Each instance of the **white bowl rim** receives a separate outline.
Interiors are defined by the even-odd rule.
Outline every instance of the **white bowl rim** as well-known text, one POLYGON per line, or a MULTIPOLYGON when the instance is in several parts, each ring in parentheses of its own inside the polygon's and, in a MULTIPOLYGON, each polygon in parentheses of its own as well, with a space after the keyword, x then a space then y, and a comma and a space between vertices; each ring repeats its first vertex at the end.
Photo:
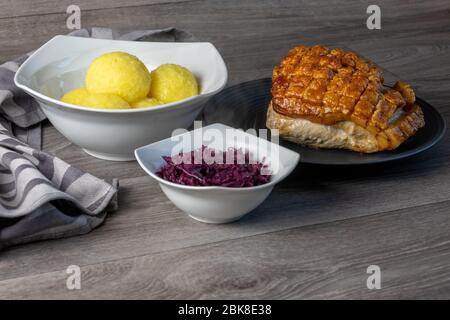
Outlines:
MULTIPOLYGON (((181 100, 156 106, 138 108, 118 109, 107 109, 86 107, 68 103, 62 101, 45 95, 35 90, 20 82, 18 78, 21 73, 21 70, 30 62, 32 57, 56 39, 63 37, 70 37, 72 36, 57 35, 43 45, 30 55, 15 73, 14 80, 15 85, 26 92, 41 99, 66 108, 75 110, 79 110, 97 113, 137 113, 152 110, 159 110, 179 106, 189 101, 207 97, 215 94, 221 91, 226 85, 228 81, 228 71, 222 56, 215 46, 210 42, 148 42, 146 43, 159 44, 207 44, 213 47, 220 58, 219 63, 220 63, 219 67, 223 70, 224 77, 220 86, 215 90, 207 93, 203 93, 181 100)), ((122 42, 134 42, 136 41, 118 40, 109 40, 107 41, 122 42)), ((99 39, 76 37, 77 38, 95 40, 107 40, 105 39, 99 39)))
MULTIPOLYGON (((144 171, 160 183, 173 187, 186 190, 223 190, 235 192, 238 191, 250 191, 255 190, 262 189, 273 186, 282 180, 286 177, 296 168, 298 164, 300 159, 300 155, 296 152, 279 145, 279 147, 288 151, 295 154, 296 158, 293 164, 281 175, 276 177, 276 179, 272 179, 267 183, 261 185, 250 187, 234 187, 212 186, 191 186, 174 183, 166 180, 160 177, 147 168, 143 161, 139 155, 139 150, 143 149, 151 145, 159 143, 160 141, 148 145, 137 148, 134 152, 136 160, 144 171)), ((272 174, 271 178, 275 176, 272 174)), ((239 129, 233 128, 234 129, 238 130, 239 129)), ((205 128, 209 126, 203 127, 205 128)), ((232 128, 228 126, 226 127, 232 128)))

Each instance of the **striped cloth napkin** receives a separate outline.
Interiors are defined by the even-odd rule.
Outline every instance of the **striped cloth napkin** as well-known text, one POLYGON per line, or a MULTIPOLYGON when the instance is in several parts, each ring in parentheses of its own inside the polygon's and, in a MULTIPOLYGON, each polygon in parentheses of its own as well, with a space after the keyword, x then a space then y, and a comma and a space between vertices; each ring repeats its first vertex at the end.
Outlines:
MULTIPOLYGON (((114 210, 117 206, 117 195, 118 183, 117 179, 107 182, 81 170, 41 150, 41 122, 46 118, 36 101, 16 87, 13 80, 15 72, 31 53, 12 61, 0 65, 0 250, 9 246, 33 241, 65 237, 87 233, 101 224, 104 220, 108 211, 114 210)), ((145 41, 193 41, 192 35, 174 28, 155 30, 134 31, 125 33, 106 28, 79 29, 69 35, 96 38, 145 41)))

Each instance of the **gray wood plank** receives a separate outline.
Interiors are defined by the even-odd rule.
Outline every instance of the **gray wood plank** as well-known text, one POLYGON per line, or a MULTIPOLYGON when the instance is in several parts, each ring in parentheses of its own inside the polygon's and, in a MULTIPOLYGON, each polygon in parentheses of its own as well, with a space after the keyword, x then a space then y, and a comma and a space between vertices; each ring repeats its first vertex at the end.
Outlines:
MULTIPOLYGON (((263 33, 270 32, 269 22, 282 18, 286 23, 285 27, 294 27, 299 19, 306 21, 305 9, 298 10, 292 16, 292 7, 298 7, 299 2, 295 0, 282 1, 275 8, 273 0, 254 1, 256 0, 242 2, 237 0, 227 1, 212 0, 208 1, 174 3, 146 6, 136 6, 97 10, 85 10, 82 14, 82 26, 106 26, 124 29, 155 28, 174 26, 193 32, 200 39, 208 41, 213 39, 224 39, 241 34, 249 37, 253 35, 261 39, 263 33), (243 34, 242 30, 247 30, 243 34)), ((67 33, 66 24, 67 16, 63 13, 56 14, 38 15, 0 19, 0 43, 4 44, 0 60, 4 60, 20 53, 34 49, 55 35, 67 33), (18 37, 11 37, 11 30, 16 30, 18 37)), ((284 26, 277 26, 276 29, 281 30, 284 26)))
MULTIPOLYGON (((65 269, 21 278, 0 281, 0 298, 54 298, 63 299, 86 298, 133 299, 151 298, 156 299, 280 299, 317 298, 324 299, 351 298, 372 299, 399 298, 450 298, 450 242, 448 236, 450 224, 448 213, 450 202, 446 202, 383 214, 270 233, 229 241, 212 243, 183 249, 90 265, 80 264, 82 272, 81 290, 68 291, 65 286, 66 276, 65 269), (373 263, 381 268, 381 290, 368 290, 366 286, 366 268, 373 263)), ((67 263, 77 263, 77 259, 72 259, 67 263)))
POLYGON ((134 6, 138 6, 169 3, 187 1, 191 0, 130 0, 126 1, 116 0, 99 0, 95 1, 85 0, 77 0, 76 3, 71 0, 33 0, 32 5, 31 5, 29 0, 16 0, 6 1, 4 0, 0 2, 0 18, 10 18, 37 15, 46 15, 54 13, 57 14, 65 14, 68 6, 75 4, 80 7, 81 11, 90 10, 96 10, 110 8, 116 8, 134 6))
MULTIPOLYGON (((105 165, 106 163, 81 154, 77 147, 74 152, 63 156, 76 165, 102 177, 107 167, 111 170, 108 176, 117 175, 121 178, 121 189, 119 195, 120 210, 110 216, 105 225, 96 231, 84 236, 21 246, 5 251, 0 260, 0 267, 3 279, 59 269, 73 259, 84 264, 91 264, 109 260, 142 255, 244 237, 287 229, 293 227, 311 225, 418 206, 450 199, 450 189, 443 187, 450 179, 450 170, 448 152, 438 158, 429 152, 416 158, 386 165, 375 166, 369 171, 365 168, 355 168, 339 169, 301 165, 289 178, 279 185, 265 202, 245 219, 229 225, 210 226, 193 221, 171 204, 158 188, 156 182, 146 176, 139 176, 141 171, 135 163, 105 165), (136 167, 135 178, 121 177, 121 170, 130 171, 132 166, 136 167), (88 247, 88 251, 79 249, 88 247)), ((443 144, 436 148, 444 148, 443 144)))

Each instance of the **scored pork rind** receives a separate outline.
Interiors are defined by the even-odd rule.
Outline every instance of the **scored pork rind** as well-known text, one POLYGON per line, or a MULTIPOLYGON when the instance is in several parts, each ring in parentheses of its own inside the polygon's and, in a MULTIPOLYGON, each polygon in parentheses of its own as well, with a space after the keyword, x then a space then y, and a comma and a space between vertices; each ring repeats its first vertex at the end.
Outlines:
POLYGON ((272 83, 272 107, 278 113, 289 117, 306 119, 310 121, 327 125, 332 125, 342 121, 351 121, 370 132, 378 141, 378 151, 394 149, 411 136, 421 127, 425 124, 421 108, 415 102, 415 95, 410 85, 398 81, 392 88, 385 88, 383 84, 384 80, 381 70, 371 62, 350 51, 345 51, 339 48, 331 49, 320 46, 300 46, 292 49, 273 70, 272 83))

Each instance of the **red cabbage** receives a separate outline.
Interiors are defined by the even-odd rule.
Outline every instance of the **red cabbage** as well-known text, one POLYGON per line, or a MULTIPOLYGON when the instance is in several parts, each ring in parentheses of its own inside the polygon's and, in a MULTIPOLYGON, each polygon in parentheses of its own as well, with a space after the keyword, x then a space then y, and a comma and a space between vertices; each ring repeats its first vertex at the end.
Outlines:
POLYGON ((204 146, 200 149, 182 154, 181 152, 178 157, 162 156, 166 163, 156 174, 160 177, 168 181, 182 185, 195 186, 212 186, 235 187, 250 187, 265 184, 270 181, 271 175, 261 173, 262 169, 268 170, 266 165, 257 161, 250 161, 251 156, 248 151, 244 153, 241 149, 231 149, 227 151, 234 153, 234 163, 226 163, 226 158, 227 152, 219 151, 208 149, 211 155, 216 159, 221 159, 223 160, 208 164, 202 156, 201 163, 196 164, 194 160, 194 153, 201 152, 207 148, 204 146), (180 160, 185 158, 185 162, 180 160))

